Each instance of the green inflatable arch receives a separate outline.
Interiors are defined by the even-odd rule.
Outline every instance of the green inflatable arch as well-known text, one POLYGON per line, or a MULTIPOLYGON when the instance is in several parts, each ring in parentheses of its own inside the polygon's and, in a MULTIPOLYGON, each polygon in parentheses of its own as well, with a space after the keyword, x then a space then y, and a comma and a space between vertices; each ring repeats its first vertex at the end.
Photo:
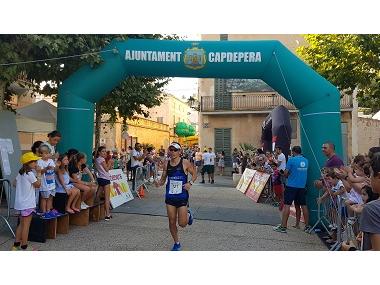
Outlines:
MULTIPOLYGON (((93 146, 94 114, 94 104, 106 95, 128 76, 152 76, 173 77, 261 79, 298 108, 301 125, 301 137, 303 154, 310 160, 310 170, 308 174, 308 188, 313 189, 312 181, 320 176, 319 168, 323 166, 326 159, 322 154, 320 147, 324 141, 329 140, 336 144, 338 154, 342 154, 340 118, 340 95, 338 89, 303 62, 278 41, 201 41, 195 42, 155 40, 131 40, 124 41, 114 41, 104 49, 102 56, 104 61, 99 67, 95 68, 84 66, 64 81, 59 91, 58 102, 58 120, 57 127, 63 135, 58 150, 63 151, 73 147, 85 152, 90 158, 93 146)), ((308 205, 311 210, 315 210, 317 206, 315 200, 318 191, 309 191, 308 200, 308 205)), ((317 218, 316 212, 311 211, 311 222, 315 222, 317 218)))

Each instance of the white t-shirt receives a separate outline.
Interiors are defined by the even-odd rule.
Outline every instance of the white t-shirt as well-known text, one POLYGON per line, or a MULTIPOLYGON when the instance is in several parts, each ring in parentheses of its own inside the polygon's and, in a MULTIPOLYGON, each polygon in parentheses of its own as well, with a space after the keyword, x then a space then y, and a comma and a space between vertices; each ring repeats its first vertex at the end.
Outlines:
POLYGON ((284 154, 282 152, 280 155, 279 154, 277 159, 279 163, 280 161, 281 163, 278 167, 279 170, 284 170, 285 172, 286 166, 286 158, 284 154))
MULTIPOLYGON (((332 190, 334 193, 340 190, 341 187, 344 187, 344 185, 342 181, 340 180, 339 179, 336 185, 332 187, 332 190)), ((347 199, 350 197, 347 194, 347 192, 344 192, 338 196, 342 197, 341 198, 347 199)))
POLYGON ((55 146, 53 146, 47 141, 42 144, 48 146, 50 150, 50 154, 53 155, 55 155, 56 150, 55 152, 55 146))
MULTIPOLYGON (((49 170, 45 170, 47 171, 42 175, 41 180, 41 186, 40 191, 50 191, 55 190, 56 185, 55 184, 55 170, 53 169, 49 170)), ((45 168, 49 166, 55 167, 55 164, 53 160, 51 159, 49 159, 45 161, 41 159, 37 161, 37 165, 42 169, 45 168)))
POLYGON ((139 161, 140 160, 136 160, 135 161, 134 156, 137 157, 143 156, 141 155, 144 154, 140 151, 136 151, 138 150, 133 149, 131 159, 131 167, 139 166, 143 166, 143 160, 139 161))
POLYGON ((105 162, 105 159, 102 157, 100 156, 96 158, 95 162, 96 168, 98 172, 98 178, 107 179, 105 180, 110 180, 110 176, 108 172, 106 171, 102 165, 103 162, 105 162))
POLYGON ((207 153, 203 153, 202 157, 204 161, 204 165, 215 165, 215 158, 216 156, 214 152, 208 153, 210 152, 205 152, 207 153))
POLYGON ((35 189, 33 185, 32 184, 36 182, 37 178, 36 177, 32 171, 31 171, 26 174, 20 175, 19 173, 16 178, 16 187, 15 200, 14 209, 18 210, 22 210, 34 208, 36 207, 35 189))
POLYGON ((348 195, 348 199, 352 202, 358 204, 362 204, 364 203, 360 194, 355 191, 353 187, 348 195))

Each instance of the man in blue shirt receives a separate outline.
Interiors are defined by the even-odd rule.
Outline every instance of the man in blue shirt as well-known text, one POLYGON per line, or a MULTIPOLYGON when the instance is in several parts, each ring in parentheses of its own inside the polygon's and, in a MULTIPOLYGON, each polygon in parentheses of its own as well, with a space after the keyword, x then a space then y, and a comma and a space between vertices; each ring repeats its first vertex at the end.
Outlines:
POLYGON ((287 232, 287 222, 289 217, 290 211, 290 207, 294 201, 298 214, 300 220, 300 209, 301 207, 304 217, 305 225, 305 231, 309 229, 308 223, 309 217, 308 210, 306 204, 306 198, 305 196, 306 192, 305 188, 307 179, 308 160, 301 155, 302 151, 300 146, 294 146, 292 149, 292 157, 288 160, 284 174, 287 179, 286 186, 284 194, 284 206, 282 214, 282 223, 279 225, 273 228, 273 230, 278 232, 285 233, 287 232))

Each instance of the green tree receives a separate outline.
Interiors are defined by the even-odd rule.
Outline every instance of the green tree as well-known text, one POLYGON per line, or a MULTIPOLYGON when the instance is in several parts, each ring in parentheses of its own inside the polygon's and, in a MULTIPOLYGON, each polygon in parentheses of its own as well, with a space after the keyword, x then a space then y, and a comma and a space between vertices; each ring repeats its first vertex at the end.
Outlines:
POLYGON ((195 94, 194 96, 190 96, 187 101, 188 106, 194 110, 199 111, 200 111, 200 104, 196 97, 195 98, 195 94))
POLYGON ((308 44, 297 49, 297 54, 315 69, 315 70, 347 94, 351 94, 356 87, 358 88, 358 97, 359 106, 370 108, 372 112, 376 112, 380 110, 380 35, 376 34, 375 35, 369 34, 365 35, 355 34, 313 34, 304 36, 308 44))
MULTIPOLYGON (((29 82, 29 88, 36 92, 46 95, 57 94, 60 84, 84 64, 89 64, 95 68, 102 62, 100 51, 113 40, 124 40, 128 38, 173 39, 178 37, 169 35, 165 36, 159 34, 145 35, 134 34, 136 35, 0 35, 0 72, 0 111, 6 107, 11 108, 8 104, 12 94, 9 90, 10 85, 21 77, 29 82), (51 82, 40 89, 42 81, 51 82)), ((161 104, 162 99, 161 92, 164 85, 168 83, 169 78, 148 78, 144 77, 136 78, 131 77, 124 81, 97 104, 97 127, 96 131, 97 137, 96 141, 99 142, 100 119, 102 114, 109 114, 109 123, 114 124, 118 116, 122 118, 124 122, 135 114, 148 114, 143 108, 143 104, 148 108, 161 104)))

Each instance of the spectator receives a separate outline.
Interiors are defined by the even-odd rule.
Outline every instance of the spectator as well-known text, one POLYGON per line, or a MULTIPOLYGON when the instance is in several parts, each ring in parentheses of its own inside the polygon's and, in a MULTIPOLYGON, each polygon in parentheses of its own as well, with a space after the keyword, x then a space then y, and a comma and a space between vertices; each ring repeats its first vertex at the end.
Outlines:
MULTIPOLYGON (((344 166, 344 164, 342 160, 335 154, 335 145, 331 142, 327 141, 329 142, 325 142, 322 146, 322 151, 327 158, 328 158, 326 162, 324 167, 327 168, 340 168, 344 166)), ((314 186, 318 189, 322 189, 322 188, 327 186, 328 185, 324 185, 323 177, 321 177, 321 179, 314 181, 314 186)))
POLYGON ((279 168, 275 162, 273 162, 271 166, 273 170, 272 179, 273 190, 275 194, 275 198, 276 202, 275 201, 274 206, 279 207, 279 210, 282 211, 284 204, 283 199, 283 195, 284 189, 281 177, 282 177, 279 168))
POLYGON ((44 142, 44 145, 47 145, 49 149, 52 160, 56 160, 60 154, 56 153, 56 147, 59 142, 61 139, 61 133, 56 130, 51 132, 48 135, 48 141, 44 142))
POLYGON ((308 210, 306 206, 306 192, 305 185, 306 187, 308 164, 308 160, 302 156, 301 146, 294 146, 292 149, 293 156, 288 160, 284 176, 288 178, 284 194, 284 203, 285 205, 282 214, 282 223, 273 228, 273 230, 283 233, 287 233, 287 222, 289 217, 290 211, 290 207, 294 201, 296 208, 296 216, 301 215, 300 208, 302 208, 305 224, 305 231, 309 230, 309 217, 308 210))
POLYGON ((105 216, 105 221, 109 221, 112 217, 110 214, 110 183, 111 178, 109 172, 110 169, 112 169, 112 161, 106 162, 105 159, 107 155, 106 148, 102 146, 98 148, 96 155, 95 165, 98 172, 98 176, 97 180, 99 185, 99 190, 97 194, 97 195, 99 199, 99 193, 102 192, 104 193, 105 203, 104 202, 105 216))
POLYGON ((67 194, 68 199, 65 207, 65 211, 73 215, 75 212, 80 212, 80 209, 76 208, 77 201, 80 199, 80 190, 74 187, 70 180, 70 177, 68 171, 68 166, 69 162, 68 158, 67 153, 60 155, 58 159, 60 165, 56 173, 55 181, 56 185, 56 193, 62 193, 67 194))
POLYGON ((214 184, 214 173, 215 157, 216 157, 214 152, 212 152, 212 148, 210 147, 209 146, 208 152, 204 152, 203 155, 203 167, 201 172, 202 180, 200 183, 205 183, 204 176, 205 172, 207 172, 209 181, 212 184, 214 184))
POLYGON ((218 167, 219 169, 219 175, 224 175, 225 161, 225 153, 223 150, 219 155, 218 167))
MULTIPOLYGON (((380 199, 377 199, 366 204, 363 209, 360 218, 360 224, 359 228, 363 233, 363 250, 370 250, 370 249, 380 251, 380 199)), ((370 178, 372 189, 374 193, 380 194, 380 151, 372 154, 370 162, 370 178)))
POLYGON ((97 189, 97 185, 93 182, 87 182, 82 180, 83 171, 86 167, 86 155, 82 153, 78 153, 73 155, 69 163, 68 169, 70 177, 73 181, 73 185, 81 191, 81 209, 86 209, 91 206, 88 204, 92 204, 95 193, 97 189))
POLYGON ((276 159, 275 163, 276 162, 279 171, 285 171, 286 167, 286 158, 282 151, 282 148, 280 146, 276 146, 275 149, 276 159))
POLYGON ((202 164, 202 153, 200 148, 198 147, 196 152, 195 155, 195 164, 196 172, 198 175, 198 172, 202 164))
POLYGON ((133 182, 132 187, 134 191, 135 189, 134 190, 135 185, 135 177, 137 168, 143 166, 143 162, 147 154, 147 152, 141 150, 141 146, 140 142, 135 144, 135 148, 132 152, 131 159, 132 179, 133 182))
POLYGON ((325 167, 329 168, 333 168, 335 167, 339 168, 343 166, 344 166, 344 164, 342 160, 335 154, 335 145, 331 142, 325 142, 322 146, 322 150, 325 155, 328 159, 325 164, 325 167))
POLYGON ((239 173, 239 165, 240 161, 239 157, 239 153, 237 149, 238 148, 234 148, 232 155, 233 168, 233 172, 235 173, 239 173))

